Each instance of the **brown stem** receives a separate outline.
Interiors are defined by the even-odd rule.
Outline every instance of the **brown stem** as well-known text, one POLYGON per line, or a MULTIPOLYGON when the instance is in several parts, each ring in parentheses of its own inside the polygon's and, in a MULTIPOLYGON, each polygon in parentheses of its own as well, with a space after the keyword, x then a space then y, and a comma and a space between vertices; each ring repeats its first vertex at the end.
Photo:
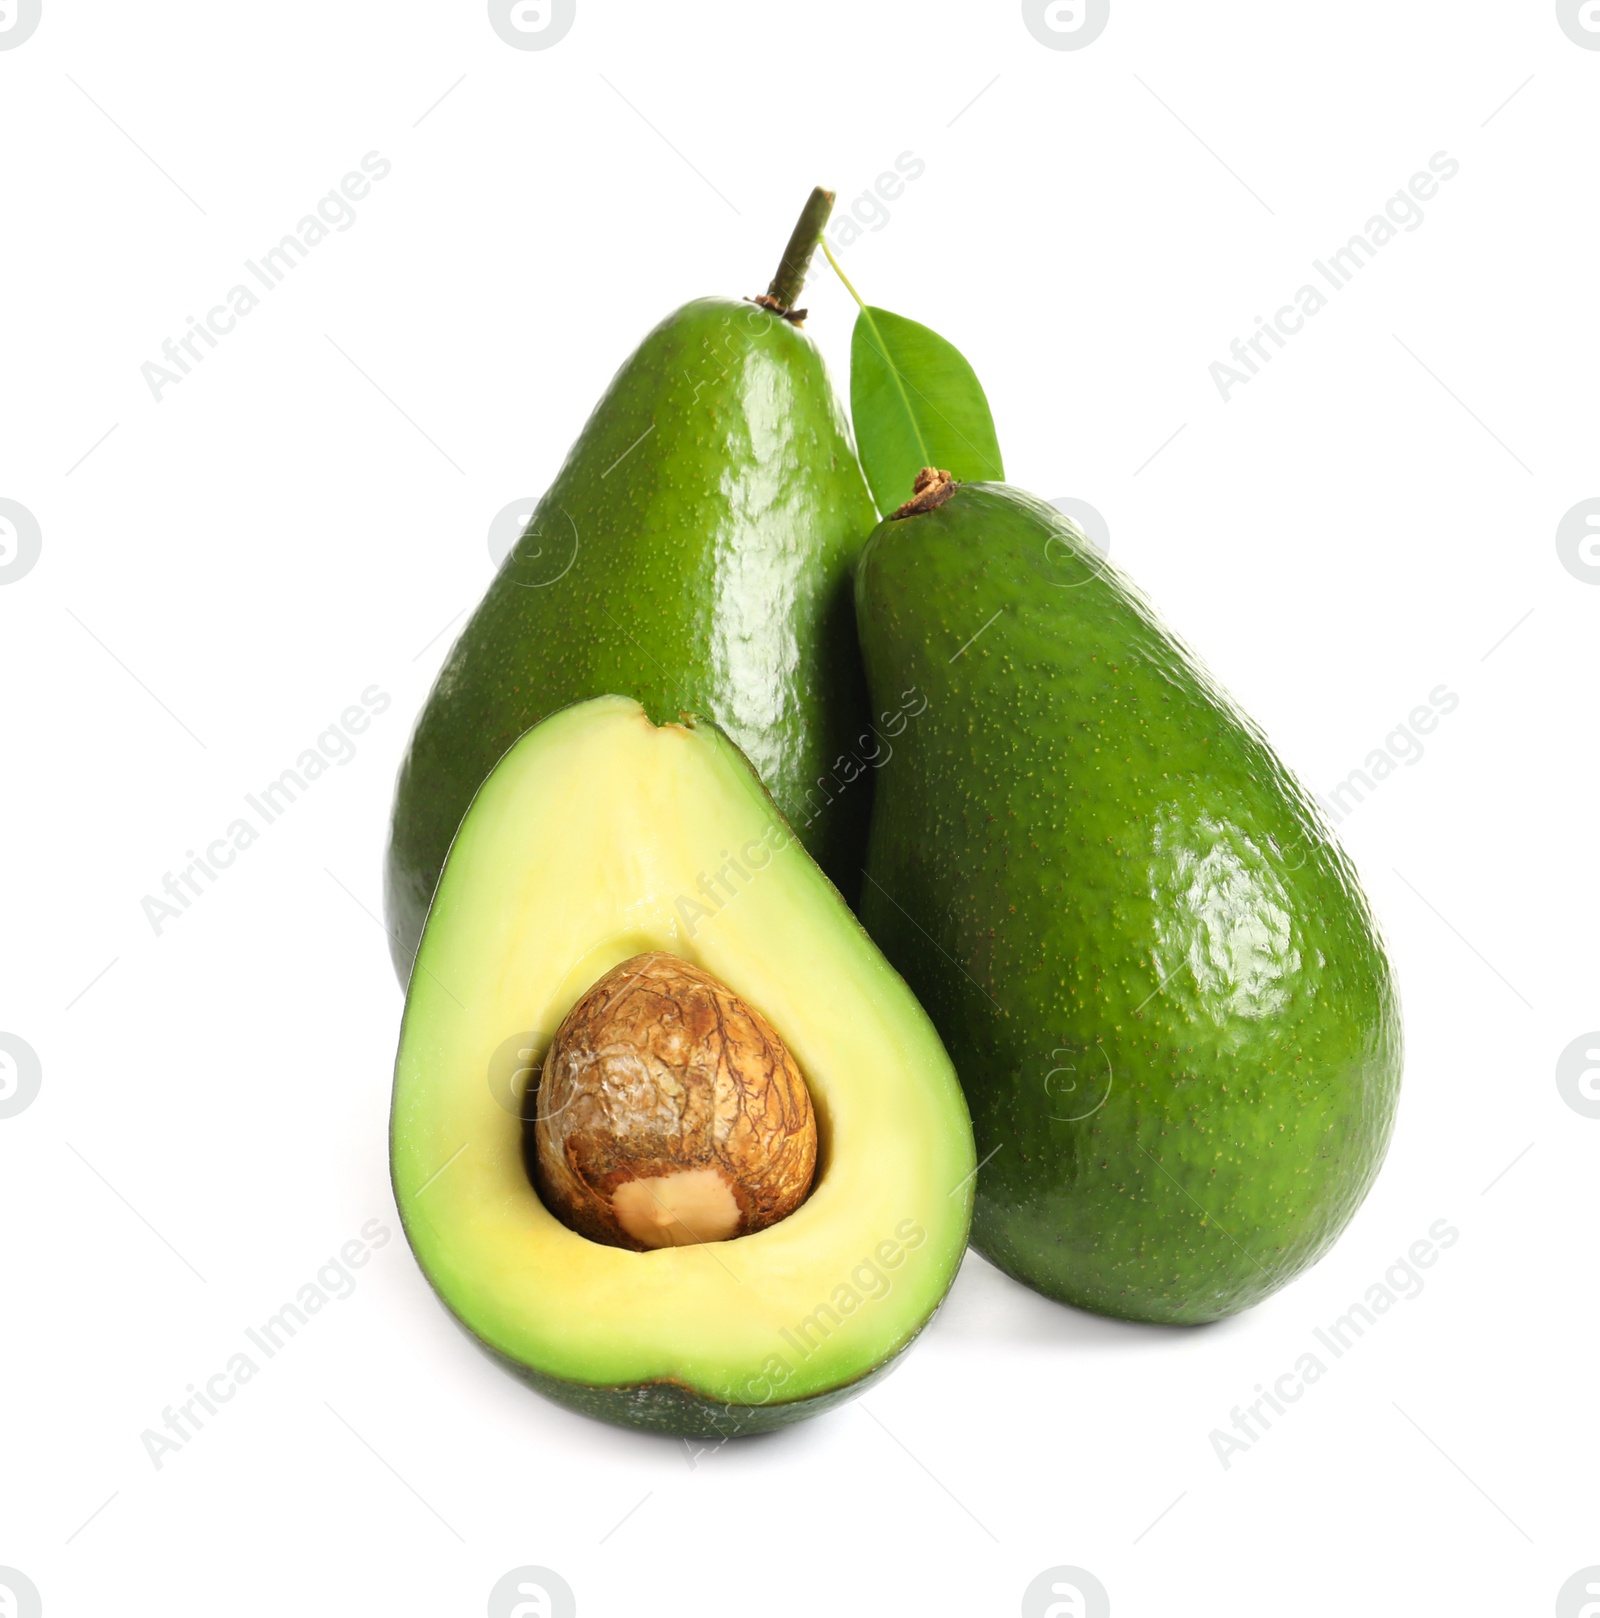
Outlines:
POLYGON ((893 520, 899 520, 933 510, 947 502, 955 493, 959 486, 947 470, 928 467, 921 470, 914 481, 912 498, 891 514, 893 520))

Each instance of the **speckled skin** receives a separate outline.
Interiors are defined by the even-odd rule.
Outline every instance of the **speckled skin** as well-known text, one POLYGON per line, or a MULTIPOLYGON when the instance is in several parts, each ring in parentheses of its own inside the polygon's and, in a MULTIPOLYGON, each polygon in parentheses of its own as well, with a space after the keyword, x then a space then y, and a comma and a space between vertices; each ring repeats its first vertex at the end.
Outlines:
POLYGON ((1373 920, 1349 863, 1267 743, 1126 581, 1049 505, 1004 485, 972 483, 936 510, 879 525, 860 558, 856 611, 875 708, 914 685, 928 700, 880 771, 861 917, 938 1026, 969 1098, 980 1162, 972 1241, 999 1266, 1049 1296, 1113 1316, 1178 1324, 1209 1321, 1255 1304, 1325 1253, 1365 1196, 1387 1149, 1402 1068, 1397 992, 1373 920))
POLYGON ((848 898, 858 890, 870 801, 870 779, 842 788, 836 773, 871 737, 851 611, 850 569, 876 519, 843 414, 815 345, 796 326, 746 301, 711 297, 685 305, 654 329, 613 379, 521 538, 452 649, 418 721, 398 779, 386 872, 386 901, 396 972, 406 981, 443 858, 474 792, 521 732, 560 707, 609 692, 635 697, 659 723, 689 710, 715 718, 745 752, 806 847, 848 898))

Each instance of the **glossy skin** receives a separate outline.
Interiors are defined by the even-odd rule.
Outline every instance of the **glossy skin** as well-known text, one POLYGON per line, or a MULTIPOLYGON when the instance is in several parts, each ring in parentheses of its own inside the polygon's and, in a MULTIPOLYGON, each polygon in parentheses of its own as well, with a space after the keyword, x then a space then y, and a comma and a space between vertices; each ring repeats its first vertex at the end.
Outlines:
POLYGON ((1365 1196, 1386 1151, 1401 1078, 1401 1029, 1395 988, 1373 920, 1350 865, 1272 749, 1127 582, 1051 506, 1003 485, 969 483, 935 511, 879 525, 861 557, 856 594, 861 637, 875 707, 914 684, 928 699, 879 773, 862 918, 939 1028, 969 1098, 980 1165, 973 1243, 997 1265, 1049 1296, 1114 1316, 1172 1323, 1206 1322, 1256 1303, 1325 1253, 1365 1196))
POLYGON ((405 982, 444 856, 474 792, 515 739, 532 724, 568 704, 611 692, 634 696, 659 723, 690 711, 712 716, 741 746, 804 844, 848 898, 859 888, 871 782, 845 784, 839 772, 870 736, 850 599, 850 569, 876 518, 840 407, 815 346, 797 327, 747 302, 712 297, 685 305, 654 329, 613 379, 518 543, 450 653, 417 724, 398 779, 386 874, 386 901, 396 970, 405 982))

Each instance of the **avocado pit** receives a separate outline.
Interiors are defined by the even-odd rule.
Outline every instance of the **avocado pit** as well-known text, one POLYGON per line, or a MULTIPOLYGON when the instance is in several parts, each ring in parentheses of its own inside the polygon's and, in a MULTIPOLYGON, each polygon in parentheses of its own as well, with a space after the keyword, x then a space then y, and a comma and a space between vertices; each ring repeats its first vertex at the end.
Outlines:
POLYGON ((571 1229, 599 1243, 640 1250, 731 1239, 771 1226, 801 1205, 812 1186, 818 1134, 811 1098, 795 1061, 770 1023, 712 974, 667 952, 636 955, 605 974, 578 1000, 557 1031, 544 1065, 534 1122, 533 1180, 546 1207, 571 1229))

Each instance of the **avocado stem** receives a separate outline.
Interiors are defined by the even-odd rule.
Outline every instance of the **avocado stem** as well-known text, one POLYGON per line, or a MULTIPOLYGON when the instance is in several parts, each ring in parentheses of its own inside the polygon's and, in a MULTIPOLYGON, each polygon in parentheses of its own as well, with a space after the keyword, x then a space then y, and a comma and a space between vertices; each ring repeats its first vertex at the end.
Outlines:
POLYGON ((899 520, 933 510, 947 502, 955 493, 958 486, 949 471, 932 467, 923 467, 914 480, 912 498, 891 514, 892 520, 899 520))
POLYGON ((835 193, 817 186, 812 192, 795 226, 764 299, 758 300, 786 317, 803 318, 804 310, 793 316, 795 305, 802 291, 818 241, 834 207, 835 193))

